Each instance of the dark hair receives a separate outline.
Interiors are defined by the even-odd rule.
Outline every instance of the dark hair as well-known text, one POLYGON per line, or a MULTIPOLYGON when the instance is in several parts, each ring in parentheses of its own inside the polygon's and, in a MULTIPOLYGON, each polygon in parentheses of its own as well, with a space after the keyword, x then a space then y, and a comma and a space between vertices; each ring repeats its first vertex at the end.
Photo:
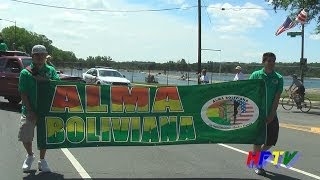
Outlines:
POLYGON ((275 61, 276 59, 276 55, 273 53, 271 52, 267 52, 263 54, 262 60, 263 64, 268 58, 274 58, 275 61))

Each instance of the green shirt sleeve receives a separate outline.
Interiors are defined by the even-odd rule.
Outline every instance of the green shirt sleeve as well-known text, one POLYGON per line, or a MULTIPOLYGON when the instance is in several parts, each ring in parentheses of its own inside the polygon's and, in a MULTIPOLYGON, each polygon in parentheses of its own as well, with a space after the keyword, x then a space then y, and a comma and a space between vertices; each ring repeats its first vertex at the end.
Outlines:
POLYGON ((55 69, 53 69, 52 78, 52 80, 60 80, 60 78, 55 69))
POLYGON ((19 79, 18 89, 20 93, 24 93, 27 92, 28 88, 29 90, 28 85, 28 80, 27 80, 29 75, 28 74, 27 70, 23 69, 20 74, 19 79))
POLYGON ((255 74, 256 73, 252 73, 249 78, 250 79, 256 79, 255 74))
POLYGON ((280 94, 283 92, 284 81, 282 76, 280 79, 279 77, 278 91, 280 94))
POLYGON ((46 65, 50 70, 51 77, 48 78, 51 80, 60 80, 60 78, 58 74, 57 73, 55 68, 46 64, 46 65))

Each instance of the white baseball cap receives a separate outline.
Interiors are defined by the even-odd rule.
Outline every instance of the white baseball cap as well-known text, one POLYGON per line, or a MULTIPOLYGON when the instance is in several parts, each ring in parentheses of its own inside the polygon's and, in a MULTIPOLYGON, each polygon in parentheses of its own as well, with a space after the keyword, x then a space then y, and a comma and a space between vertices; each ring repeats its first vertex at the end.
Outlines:
POLYGON ((35 45, 32 49, 31 55, 32 53, 32 55, 35 54, 47 54, 47 51, 45 46, 41 45, 35 45))
POLYGON ((234 69, 239 70, 241 70, 241 68, 242 67, 238 66, 234 69))

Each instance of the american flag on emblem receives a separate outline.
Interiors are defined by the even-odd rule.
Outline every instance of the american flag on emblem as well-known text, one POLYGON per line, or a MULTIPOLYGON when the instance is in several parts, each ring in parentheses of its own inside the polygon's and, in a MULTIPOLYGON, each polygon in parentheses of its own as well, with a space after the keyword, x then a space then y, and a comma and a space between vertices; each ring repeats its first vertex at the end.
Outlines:
POLYGON ((238 101, 239 103, 240 110, 236 116, 236 119, 235 124, 241 124, 246 121, 248 121, 253 117, 254 113, 254 109, 252 105, 244 101, 238 101))
POLYGON ((286 21, 279 27, 275 34, 277 36, 283 32, 294 27, 296 25, 296 21, 292 21, 290 17, 287 17, 286 21))

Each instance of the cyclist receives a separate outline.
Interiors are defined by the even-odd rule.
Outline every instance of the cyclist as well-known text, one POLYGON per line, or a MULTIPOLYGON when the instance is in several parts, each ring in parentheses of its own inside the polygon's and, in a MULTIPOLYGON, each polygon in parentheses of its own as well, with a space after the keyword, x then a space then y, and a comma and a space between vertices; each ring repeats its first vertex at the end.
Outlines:
POLYGON ((292 76, 293 80, 291 86, 290 85, 289 89, 292 93, 291 94, 293 98, 297 105, 298 109, 302 108, 301 107, 301 102, 303 101, 305 93, 305 88, 302 82, 298 79, 296 74, 293 74, 292 76))

